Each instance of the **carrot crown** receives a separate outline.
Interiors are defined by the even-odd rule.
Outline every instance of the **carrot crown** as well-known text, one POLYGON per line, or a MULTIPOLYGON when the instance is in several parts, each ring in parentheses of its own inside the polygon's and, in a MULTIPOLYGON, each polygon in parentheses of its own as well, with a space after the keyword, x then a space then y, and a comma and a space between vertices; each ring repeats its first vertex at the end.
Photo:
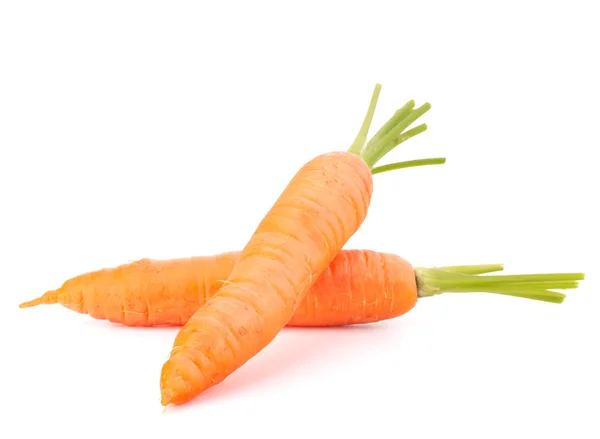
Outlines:
POLYGON ((419 297, 426 297, 449 292, 457 293, 480 292, 492 293, 556 303, 562 303, 566 296, 562 293, 552 290, 559 289, 572 289, 578 287, 578 281, 584 279, 584 273, 525 274, 515 275, 502 275, 480 276, 482 274, 500 271, 504 268, 502 264, 488 264, 484 265, 450 266, 446 267, 430 268, 415 267, 415 271, 419 297))
POLYGON ((394 113, 394 114, 376 133, 371 139, 367 141, 369 131, 381 89, 381 84, 376 84, 369 106, 361 127, 354 141, 347 152, 359 155, 371 169, 373 174, 404 168, 429 165, 441 164, 445 163, 446 158, 434 158, 397 162, 375 167, 376 163, 397 146, 427 129, 427 124, 420 124, 411 129, 407 128, 432 107, 428 102, 415 109, 415 103, 412 99, 394 113))

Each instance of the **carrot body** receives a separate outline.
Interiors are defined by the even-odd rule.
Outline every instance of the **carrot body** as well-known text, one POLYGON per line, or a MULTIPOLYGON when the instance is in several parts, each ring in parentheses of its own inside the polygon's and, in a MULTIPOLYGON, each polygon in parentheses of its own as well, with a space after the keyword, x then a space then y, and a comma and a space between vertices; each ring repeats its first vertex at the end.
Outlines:
POLYGON ((415 272, 411 264, 397 255, 361 250, 342 250, 319 278, 300 305, 287 326, 333 326, 353 324, 361 324, 380 321, 397 317, 411 310, 417 303, 418 295, 415 272))
POLYGON ((239 252, 230 252, 213 256, 162 260, 143 259, 130 263, 82 274, 68 280, 57 290, 47 292, 39 298, 19 305, 23 308, 39 304, 59 303, 67 308, 82 314, 88 314, 94 318, 132 326, 183 325, 196 310, 223 285, 222 280, 226 279, 239 256, 239 252))
MULTIPOLYGON (((143 259, 127 264, 83 274, 67 280, 59 290, 50 291, 39 298, 20 306, 27 307, 42 304, 60 303, 68 309, 100 319, 131 326, 182 325, 221 288, 239 257, 240 252, 228 252, 217 255, 167 260, 143 259)), ((407 261, 396 255, 365 250, 342 250, 315 283, 299 306, 287 326, 331 326, 374 322, 396 317, 410 310, 416 304, 417 292, 414 269, 407 261)))
POLYGON ((372 194, 372 177, 370 167, 357 155, 346 152, 334 152, 318 156, 307 163, 298 171, 260 223, 240 255, 225 284, 205 305, 195 312, 177 335, 169 358, 162 368, 161 381, 162 404, 183 403, 224 379, 265 347, 290 320, 306 294, 365 219, 372 194))

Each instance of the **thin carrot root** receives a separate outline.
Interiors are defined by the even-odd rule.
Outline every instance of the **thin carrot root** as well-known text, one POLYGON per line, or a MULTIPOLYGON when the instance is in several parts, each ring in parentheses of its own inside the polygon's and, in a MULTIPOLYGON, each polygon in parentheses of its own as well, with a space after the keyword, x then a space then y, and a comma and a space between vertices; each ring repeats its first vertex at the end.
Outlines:
POLYGON ((19 308, 27 308, 36 306, 41 304, 41 302, 40 298, 36 298, 36 299, 26 302, 19 304, 19 308))
POLYGON ((19 308, 27 308, 32 307, 43 304, 54 304, 58 303, 58 290, 50 290, 41 296, 37 298, 30 301, 24 302, 19 305, 19 308))
POLYGON ((419 297, 427 297, 449 292, 458 293, 480 292, 498 294, 556 303, 562 303, 567 295, 553 290, 575 289, 579 286, 578 281, 585 279, 583 273, 528 274, 479 276, 481 274, 503 270, 502 264, 488 264, 490 265, 457 266, 434 268, 425 268, 419 267, 415 268, 419 297))

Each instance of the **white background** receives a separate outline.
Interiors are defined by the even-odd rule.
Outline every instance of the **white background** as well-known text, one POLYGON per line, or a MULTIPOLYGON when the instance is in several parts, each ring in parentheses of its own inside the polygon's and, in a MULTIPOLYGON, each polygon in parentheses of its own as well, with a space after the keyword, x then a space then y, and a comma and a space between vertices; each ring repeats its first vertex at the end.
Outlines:
POLYGON ((97 2, 50 2, 4 1, 0 7, 0 207, 2 382, 0 437, 60 434, 62 438, 101 437, 294 437, 599 438, 599 383, 598 204, 599 92, 598 43, 600 35, 593 1, 304 2, 136 2, 122 0, 97 2), (324 330, 285 329, 269 346, 221 384, 186 405, 163 413, 159 401, 159 374, 178 329, 133 329, 97 321, 57 306, 20 310, 16 306, 77 274, 143 257, 164 258, 212 254, 241 248, 291 176, 305 161, 322 152, 346 149, 358 131, 375 82, 384 85, 373 125, 377 128, 409 98, 433 107, 423 118, 430 129, 391 153, 389 161, 445 156, 448 164, 377 175, 368 219, 345 247, 394 252, 421 266, 504 262, 509 273, 584 271, 587 279, 560 305, 481 294, 445 296, 421 300, 411 312, 392 321, 367 326, 324 330))

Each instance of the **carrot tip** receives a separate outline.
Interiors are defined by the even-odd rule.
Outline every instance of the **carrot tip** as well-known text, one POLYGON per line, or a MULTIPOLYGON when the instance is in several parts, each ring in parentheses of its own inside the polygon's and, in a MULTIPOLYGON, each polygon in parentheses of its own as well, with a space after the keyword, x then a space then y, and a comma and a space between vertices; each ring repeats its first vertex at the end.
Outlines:
POLYGON ((19 304, 19 308, 21 309, 23 308, 27 308, 36 306, 40 304, 40 300, 38 299, 34 299, 34 300, 26 302, 19 304))
POLYGON ((54 304, 59 302, 58 296, 59 292, 58 290, 50 290, 45 293, 41 296, 37 298, 30 301, 24 302, 19 305, 19 308, 26 308, 36 306, 42 304, 54 304))
POLYGON ((172 390, 168 389, 162 389, 161 394, 161 403, 165 408, 165 409, 170 405, 172 405, 176 395, 175 394, 172 390))

